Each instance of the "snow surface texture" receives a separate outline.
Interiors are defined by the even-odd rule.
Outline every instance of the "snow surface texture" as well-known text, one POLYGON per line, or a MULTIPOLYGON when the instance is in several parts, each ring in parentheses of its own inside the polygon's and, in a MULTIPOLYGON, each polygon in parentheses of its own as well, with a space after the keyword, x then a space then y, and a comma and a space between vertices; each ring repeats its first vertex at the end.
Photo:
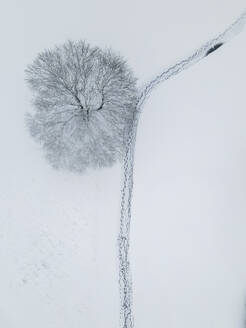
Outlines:
POLYGON ((190 56, 165 70, 150 82, 148 83, 141 93, 136 108, 136 114, 133 123, 132 129, 129 135, 124 163, 124 179, 122 191, 121 206, 121 212, 120 231, 118 240, 119 246, 119 260, 120 264, 119 269, 119 277, 121 300, 121 328, 132 328, 134 325, 132 310, 132 281, 131 277, 129 256, 130 240, 131 206, 132 208, 133 179, 134 157, 137 131, 139 116, 145 102, 152 90, 165 81, 177 74, 178 74, 219 48, 226 42, 239 33, 244 27, 246 19, 246 11, 239 18, 220 35, 207 43, 197 50, 190 56))
MULTIPOLYGON (((75 40, 82 39, 99 46, 109 45, 125 56, 141 81, 145 81, 165 64, 176 62, 177 56, 183 57, 192 50, 224 29, 244 9, 245 1, 226 2, 221 0, 206 1, 123 1, 49 1, 11 0, 2 3, 0 30, 2 43, 1 60, 1 96, 0 127, 1 162, 0 208, 1 230, 0 264, 1 270, 0 322, 2 328, 79 328, 118 327, 118 266, 116 248, 120 199, 120 165, 100 171, 92 171, 83 176, 60 173, 51 169, 43 159, 40 151, 24 129, 24 113, 30 109, 30 95, 24 83, 24 70, 39 51, 70 38, 75 40), (46 260, 49 269, 42 268, 41 260, 46 260)), ((230 43, 156 90, 149 99, 139 124, 135 161, 133 214, 134 220, 131 230, 131 253, 134 282, 134 310, 136 327, 147 328, 151 327, 228 328, 243 327, 246 288, 245 235, 246 203, 245 146, 246 142, 245 121, 245 63, 246 53, 244 32, 230 43)))

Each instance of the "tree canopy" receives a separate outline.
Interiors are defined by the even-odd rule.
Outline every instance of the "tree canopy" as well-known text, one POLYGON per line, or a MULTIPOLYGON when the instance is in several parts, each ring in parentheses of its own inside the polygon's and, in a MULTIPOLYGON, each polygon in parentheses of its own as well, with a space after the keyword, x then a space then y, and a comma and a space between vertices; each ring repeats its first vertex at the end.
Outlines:
POLYGON ((26 69, 27 81, 34 93, 33 102, 35 112, 27 114, 27 124, 32 136, 42 145, 46 157, 53 167, 60 168, 81 172, 88 167, 99 167, 110 166, 117 160, 121 159, 125 148, 124 137, 127 133, 132 122, 137 100, 136 80, 123 58, 109 50, 102 50, 97 47, 92 47, 83 41, 74 42, 69 41, 62 45, 50 50, 46 50, 38 55, 32 64, 26 69))

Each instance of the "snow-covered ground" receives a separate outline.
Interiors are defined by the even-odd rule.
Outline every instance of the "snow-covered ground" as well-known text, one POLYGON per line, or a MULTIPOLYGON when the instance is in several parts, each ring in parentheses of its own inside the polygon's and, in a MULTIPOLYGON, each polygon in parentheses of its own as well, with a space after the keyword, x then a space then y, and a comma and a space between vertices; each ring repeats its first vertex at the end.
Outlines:
MULTIPOLYGON (((37 52, 68 39, 85 39, 95 45, 110 46, 124 54, 139 79, 139 85, 159 72, 160 68, 176 62, 222 30, 236 18, 244 8, 245 2, 240 0, 226 3, 222 0, 200 1, 151 1, 130 0, 52 1, 11 0, 1 4, 1 20, 0 87, 1 91, 0 134, 0 328, 116 328, 119 320, 118 269, 116 242, 119 220, 121 169, 119 164, 109 169, 90 171, 81 176, 52 170, 42 157, 42 152, 29 136, 24 124, 24 114, 31 109, 29 92, 24 82, 24 69, 33 59, 37 52)), ((131 240, 134 289, 134 304, 136 328, 156 327, 225 328, 243 327, 246 293, 246 170, 245 88, 246 82, 246 31, 210 56, 160 87, 147 102, 139 124, 136 158, 131 240)))

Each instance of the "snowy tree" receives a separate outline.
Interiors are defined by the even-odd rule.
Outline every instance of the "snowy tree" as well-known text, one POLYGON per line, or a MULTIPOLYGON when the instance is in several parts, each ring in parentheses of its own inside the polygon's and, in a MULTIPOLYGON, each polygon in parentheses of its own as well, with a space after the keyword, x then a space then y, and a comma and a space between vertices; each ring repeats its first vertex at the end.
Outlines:
POLYGON ((96 47, 92 47, 82 41, 76 42, 69 41, 51 50, 47 50, 39 54, 32 64, 26 69, 27 81, 34 93, 33 103, 35 110, 33 114, 27 114, 27 123, 32 136, 41 144, 45 152, 46 157, 53 167, 67 169, 73 171, 82 172, 88 167, 99 167, 110 166, 117 160, 122 158, 125 148, 124 137, 132 123, 137 95, 136 80, 123 59, 109 50, 104 51, 96 47))

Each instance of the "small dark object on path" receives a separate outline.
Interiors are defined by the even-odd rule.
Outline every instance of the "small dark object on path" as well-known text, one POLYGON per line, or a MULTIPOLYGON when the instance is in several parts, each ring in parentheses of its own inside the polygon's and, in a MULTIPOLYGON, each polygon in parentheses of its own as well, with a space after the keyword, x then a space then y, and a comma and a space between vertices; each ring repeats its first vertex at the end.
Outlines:
POLYGON ((207 56, 219 48, 223 45, 223 43, 220 43, 216 44, 208 50, 205 56, 207 56))

